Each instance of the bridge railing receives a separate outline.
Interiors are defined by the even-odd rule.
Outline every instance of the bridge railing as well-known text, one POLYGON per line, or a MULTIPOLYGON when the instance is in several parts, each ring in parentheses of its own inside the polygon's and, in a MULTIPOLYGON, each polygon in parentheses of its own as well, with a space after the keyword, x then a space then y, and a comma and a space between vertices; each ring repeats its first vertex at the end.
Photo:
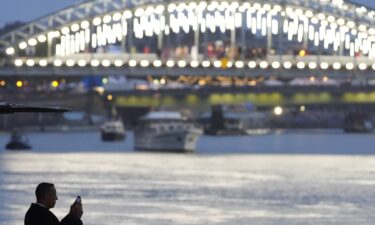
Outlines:
POLYGON ((206 59, 203 55, 199 55, 197 60, 193 60, 189 58, 180 59, 176 58, 161 60, 156 54, 150 53, 145 54, 141 53, 136 53, 132 54, 126 53, 97 53, 93 54, 85 53, 63 57, 56 57, 44 58, 32 57, 34 58, 22 57, 13 59, 7 61, 7 65, 11 67, 37 67, 54 66, 83 67, 87 66, 122 67, 122 66, 137 67, 189 67, 193 68, 198 67, 227 69, 228 68, 248 68, 252 69, 256 68, 265 69, 270 68, 277 69, 281 68, 286 69, 320 69, 325 70, 329 69, 340 70, 344 69, 349 70, 366 70, 371 69, 375 70, 375 61, 365 56, 352 57, 348 56, 309 55, 308 56, 280 55, 269 55, 261 59, 247 60, 213 59, 206 59))

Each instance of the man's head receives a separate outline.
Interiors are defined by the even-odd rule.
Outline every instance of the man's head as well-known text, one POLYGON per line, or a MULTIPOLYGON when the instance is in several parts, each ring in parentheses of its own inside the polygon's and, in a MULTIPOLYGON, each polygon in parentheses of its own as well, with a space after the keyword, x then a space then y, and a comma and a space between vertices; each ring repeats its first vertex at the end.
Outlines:
POLYGON ((54 184, 49 183, 45 183, 43 182, 38 185, 35 191, 37 202, 43 205, 47 208, 49 209, 54 207, 56 203, 56 200, 58 200, 55 187, 54 184))

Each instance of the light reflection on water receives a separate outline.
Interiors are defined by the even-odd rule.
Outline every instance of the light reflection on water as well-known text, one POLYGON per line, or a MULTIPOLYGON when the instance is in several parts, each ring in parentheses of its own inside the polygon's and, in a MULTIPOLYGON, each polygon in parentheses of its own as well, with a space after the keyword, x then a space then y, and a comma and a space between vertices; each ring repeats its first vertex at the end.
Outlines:
MULTIPOLYGON (((373 135, 317 134, 301 134, 297 133, 256 137, 237 137, 227 138, 203 137, 198 146, 198 154, 161 154, 139 153, 132 151, 131 137, 122 143, 101 143, 97 133, 73 134, 50 134, 44 135, 35 133, 28 135, 35 149, 30 152, 0 152, 0 224, 22 224, 24 215, 30 203, 34 201, 34 188, 40 181, 48 181, 56 184, 59 197, 57 205, 53 210, 59 218, 63 217, 77 194, 82 195, 85 212, 83 218, 85 224, 99 225, 108 224, 275 224, 373 224, 375 204, 375 157, 370 155, 353 155, 355 152, 348 143, 361 143, 357 148, 361 154, 370 152, 373 141, 373 135), (264 148, 267 154, 248 154, 264 148), (314 151, 314 147, 326 147, 314 151), (319 152, 329 153, 325 155, 318 155, 319 152), (314 155, 298 154, 293 153, 305 153, 314 155), (343 155, 349 151, 350 155, 343 155)), ((5 142, 9 136, 3 134, 0 139, 5 142)))

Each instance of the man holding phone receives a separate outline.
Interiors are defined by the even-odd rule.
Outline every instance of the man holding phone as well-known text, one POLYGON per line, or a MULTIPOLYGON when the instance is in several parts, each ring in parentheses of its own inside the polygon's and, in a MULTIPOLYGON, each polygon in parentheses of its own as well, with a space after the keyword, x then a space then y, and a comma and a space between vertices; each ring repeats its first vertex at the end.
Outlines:
POLYGON ((25 216, 24 224, 27 225, 81 225, 83 224, 81 220, 82 214, 83 214, 81 198, 78 196, 77 198, 71 206, 70 211, 66 217, 60 222, 56 216, 49 210, 55 206, 57 198, 56 190, 54 184, 48 183, 40 183, 37 187, 35 191, 37 201, 36 203, 32 203, 30 207, 25 216))

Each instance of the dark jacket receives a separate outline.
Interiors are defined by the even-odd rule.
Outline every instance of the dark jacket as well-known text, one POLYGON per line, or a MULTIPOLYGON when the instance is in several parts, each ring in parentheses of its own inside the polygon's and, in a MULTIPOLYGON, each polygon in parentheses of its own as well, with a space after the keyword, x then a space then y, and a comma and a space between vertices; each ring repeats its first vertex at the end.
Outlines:
POLYGON ((83 224, 81 220, 77 218, 73 217, 68 214, 60 223, 57 217, 48 209, 44 207, 34 203, 32 203, 30 207, 25 216, 24 224, 27 225, 81 225, 83 224))

